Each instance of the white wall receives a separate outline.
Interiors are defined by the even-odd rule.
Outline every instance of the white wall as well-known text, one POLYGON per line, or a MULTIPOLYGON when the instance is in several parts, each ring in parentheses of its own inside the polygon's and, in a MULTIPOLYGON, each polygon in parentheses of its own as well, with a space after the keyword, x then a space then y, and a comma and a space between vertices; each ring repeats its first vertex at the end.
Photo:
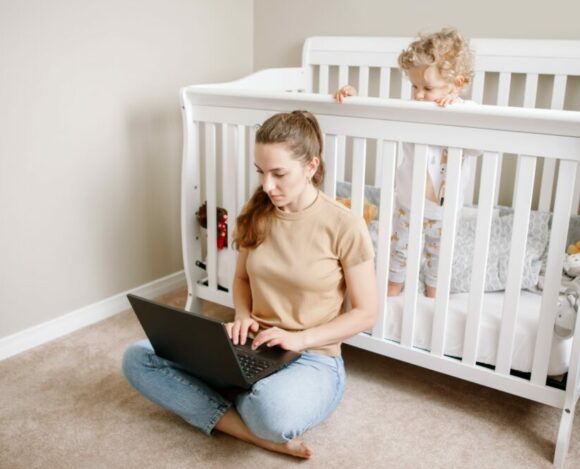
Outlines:
POLYGON ((254 69, 285 66, 298 66, 301 62, 301 47, 306 37, 320 35, 410 36, 414 36, 420 30, 433 31, 445 26, 456 26, 468 37, 562 39, 580 39, 580 2, 576 0, 555 0, 548 2, 521 0, 488 0, 484 1, 434 0, 292 0, 254 0, 254 69))
POLYGON ((152 0, 52 0, 24 0, 16 2, 0 0, 0 338, 182 269, 179 210, 182 133, 178 91, 186 84, 232 80, 252 71, 253 0, 169 0, 164 2, 152 0))

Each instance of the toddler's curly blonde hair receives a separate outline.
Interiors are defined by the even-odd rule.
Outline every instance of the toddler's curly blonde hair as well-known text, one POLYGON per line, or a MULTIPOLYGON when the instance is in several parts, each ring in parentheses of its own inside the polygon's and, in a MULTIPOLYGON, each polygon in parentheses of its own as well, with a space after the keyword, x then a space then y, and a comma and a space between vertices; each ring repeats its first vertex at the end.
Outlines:
POLYGON ((473 77, 473 55, 468 42, 455 28, 445 28, 440 31, 426 35, 419 35, 418 39, 414 41, 399 55, 398 62, 401 69, 406 72, 413 67, 435 65, 444 79, 452 82, 458 77, 463 77, 465 85, 469 84, 473 77))

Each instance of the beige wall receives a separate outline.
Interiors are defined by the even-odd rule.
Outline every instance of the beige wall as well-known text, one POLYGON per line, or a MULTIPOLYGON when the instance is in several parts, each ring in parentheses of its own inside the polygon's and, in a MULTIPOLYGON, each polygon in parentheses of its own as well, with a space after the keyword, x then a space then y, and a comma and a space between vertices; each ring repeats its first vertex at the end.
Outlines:
POLYGON ((305 38, 318 35, 414 36, 420 30, 432 31, 444 26, 456 26, 470 37, 580 39, 580 2, 576 0, 557 0, 546 2, 523 0, 490 0, 477 2, 453 0, 409 0, 403 1, 369 0, 254 0, 254 69, 284 66, 298 66, 301 62, 301 48, 305 38))
POLYGON ((179 218, 179 203, 182 132, 178 88, 188 84, 231 80, 252 71, 253 0, 191 0, 187 1, 125 0, 78 1, 70 0, 0 2, 0 338, 182 269, 179 218))

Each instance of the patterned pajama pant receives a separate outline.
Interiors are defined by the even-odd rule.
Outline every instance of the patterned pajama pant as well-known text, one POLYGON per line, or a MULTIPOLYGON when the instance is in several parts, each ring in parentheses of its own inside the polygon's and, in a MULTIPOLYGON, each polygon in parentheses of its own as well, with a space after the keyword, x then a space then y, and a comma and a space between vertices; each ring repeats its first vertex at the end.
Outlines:
MULTIPOLYGON (((396 283, 404 283, 407 258, 410 219, 408 210, 400 206, 396 206, 393 222, 393 232, 391 238, 391 251, 389 277, 390 281, 396 283)), ((431 287, 436 287, 439 256, 442 227, 442 221, 424 218, 423 222, 424 242, 424 262, 425 284, 431 287)))

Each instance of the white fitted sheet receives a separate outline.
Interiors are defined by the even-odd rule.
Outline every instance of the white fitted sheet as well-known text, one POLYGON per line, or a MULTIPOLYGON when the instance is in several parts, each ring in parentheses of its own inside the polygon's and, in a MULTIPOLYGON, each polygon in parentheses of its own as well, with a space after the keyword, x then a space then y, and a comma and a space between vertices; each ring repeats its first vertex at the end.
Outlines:
MULTIPOLYGON (((523 372, 531 372, 541 301, 541 296, 527 291, 521 292, 511 368, 523 372)), ((480 328, 477 362, 495 366, 499 337, 499 333, 504 295, 503 292, 485 293, 480 328)), ((462 357, 468 297, 469 293, 451 294, 446 326, 445 355, 456 357, 462 357)), ((430 351, 432 325, 435 303, 434 299, 419 295, 415 320, 414 339, 413 346, 430 351)), ((548 375, 560 375, 568 370, 572 341, 569 337, 565 340, 553 334, 552 347, 548 371, 548 375)), ((385 339, 400 341, 402 311, 403 311, 404 296, 388 297, 388 310, 385 339)))

